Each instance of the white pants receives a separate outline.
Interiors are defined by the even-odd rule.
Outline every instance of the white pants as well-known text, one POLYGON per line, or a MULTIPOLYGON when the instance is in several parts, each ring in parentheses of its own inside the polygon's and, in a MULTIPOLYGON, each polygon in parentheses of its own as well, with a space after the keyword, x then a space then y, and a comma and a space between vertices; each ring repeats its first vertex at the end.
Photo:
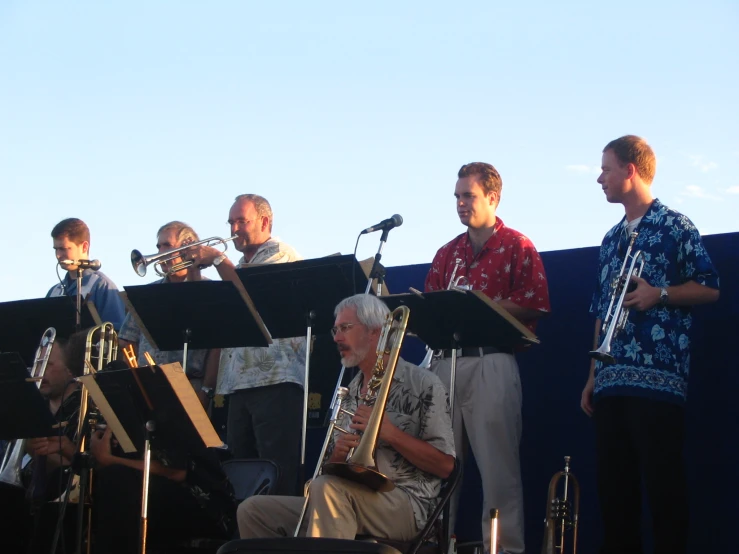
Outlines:
MULTIPOLYGON (((302 526, 300 536, 352 539, 358 534, 404 541, 410 541, 419 533, 408 494, 397 488, 385 493, 376 492, 366 487, 335 476, 319 476, 310 484, 310 500, 302 526)), ((280 496, 252 496, 238 505, 237 518, 241 538, 293 537, 304 502, 304 497, 280 496)))
MULTIPOLYGON (((481 475, 483 491, 482 534, 485 547, 489 551, 490 541, 490 508, 499 509, 499 543, 504 550, 512 554, 524 553, 523 494, 520 465, 519 448, 522 430, 522 392, 517 364, 514 355, 499 353, 476 357, 457 357, 453 424, 455 447, 459 463, 463 467, 468 447, 471 446, 481 475)), ((450 382, 451 358, 434 361, 432 369, 448 388, 450 382)), ((453 531, 459 501, 460 485, 451 500, 450 527, 453 531)))

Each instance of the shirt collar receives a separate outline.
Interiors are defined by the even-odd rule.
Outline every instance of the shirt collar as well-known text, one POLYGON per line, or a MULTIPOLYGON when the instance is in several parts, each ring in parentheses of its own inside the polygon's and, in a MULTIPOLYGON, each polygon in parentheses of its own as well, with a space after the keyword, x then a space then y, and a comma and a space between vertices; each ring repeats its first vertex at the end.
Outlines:
MULTIPOLYGON (((496 216, 496 221, 493 228, 493 232, 484 245, 480 252, 481 253, 486 250, 492 247, 493 241, 496 240, 499 233, 505 226, 504 223, 500 217, 496 216)), ((462 234, 462 246, 466 249, 469 245, 471 248, 471 242, 469 238, 469 231, 462 234)))

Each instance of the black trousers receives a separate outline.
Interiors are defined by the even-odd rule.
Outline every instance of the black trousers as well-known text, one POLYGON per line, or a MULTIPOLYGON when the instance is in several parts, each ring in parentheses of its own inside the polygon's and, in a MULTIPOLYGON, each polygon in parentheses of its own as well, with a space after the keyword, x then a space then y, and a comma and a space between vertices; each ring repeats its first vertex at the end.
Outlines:
POLYGON ((604 397, 597 400, 594 413, 596 433, 597 481, 604 531, 604 541, 600 554, 639 554, 643 553, 641 528, 642 486, 646 491, 654 540, 654 554, 685 554, 687 550, 688 526, 688 504, 683 456, 684 436, 684 410, 680 405, 637 397, 604 397))
POLYGON ((283 383, 261 387, 238 390, 229 395, 227 430, 227 442, 229 449, 235 458, 260 458, 272 460, 279 466, 280 472, 279 482, 272 494, 283 495, 295 495, 297 491, 297 480, 300 461, 300 450, 303 408, 303 388, 293 383, 283 383))

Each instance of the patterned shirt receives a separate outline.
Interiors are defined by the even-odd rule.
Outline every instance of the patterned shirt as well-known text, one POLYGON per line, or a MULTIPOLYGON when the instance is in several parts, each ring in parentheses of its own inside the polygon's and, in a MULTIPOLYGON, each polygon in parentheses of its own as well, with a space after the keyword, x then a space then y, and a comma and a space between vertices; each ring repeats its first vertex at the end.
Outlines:
MULTIPOLYGON (((611 353, 617 360, 612 366, 596 361, 594 396, 639 396, 679 403, 685 401, 690 359, 690 335, 692 324, 691 307, 663 306, 659 304, 646 311, 629 310, 626 327, 612 340, 611 353)), ((641 276, 651 285, 657 287, 677 286, 692 280, 707 287, 719 289, 718 275, 703 245, 699 232, 689 218, 655 200, 635 229, 638 234, 631 253, 641 250, 644 254, 645 265, 641 276)), ((596 289, 590 309, 602 322, 605 318, 612 292, 612 283, 619 272, 630 240, 626 230, 626 217, 606 234, 601 245, 596 289)), ((599 341, 601 345, 604 334, 601 330, 599 341)))
MULTIPOLYGON (((112 323, 117 332, 120 328, 125 315, 125 309, 115 283, 100 271, 94 271, 86 268, 82 273, 82 297, 94 304, 103 322, 108 322, 112 323)), ((71 296, 77 296, 77 281, 67 272, 61 283, 54 285, 48 292, 46 297, 71 296)))
MULTIPOLYGON (((230 394, 237 390, 283 383, 296 383, 302 387, 305 373, 305 358, 306 354, 305 337, 276 339, 267 347, 225 348, 221 350, 217 387, 215 391, 219 394, 230 394)), ((274 236, 262 245, 248 262, 242 257, 238 267, 245 267, 251 264, 287 263, 303 259, 294 249, 274 236)))
MULTIPOLYGON (((546 276, 542 260, 531 241, 521 233, 505 226, 502 220, 498 217, 492 234, 479 253, 475 255, 468 233, 463 233, 439 249, 433 261, 425 282, 425 291, 446 290, 456 266, 455 279, 463 277, 459 284, 471 285, 473 290, 480 290, 495 301, 508 299, 520 307, 549 312, 550 306, 546 276)), ((526 325, 530 330, 534 330, 536 323, 532 322, 526 325)))
MULTIPOLYGON (((140 367, 147 366, 148 362, 145 357, 145 353, 150 353, 158 365, 167 364, 177 362, 181 364, 183 359, 183 350, 162 351, 154 348, 152 344, 148 341, 130 312, 126 315, 118 335, 120 339, 138 343, 138 363, 140 367)), ((202 379, 205 371, 205 362, 208 350, 204 349, 194 350, 188 348, 187 368, 186 373, 189 379, 202 379)), ((166 277, 151 284, 167 284, 166 277)))
MULTIPOLYGON (((386 413, 392 423, 406 433, 428 443, 445 454, 455 456, 454 444, 447 390, 436 375, 399 358, 388 397, 386 413)), ((386 443, 378 439, 375 457, 378 470, 385 475, 400 489, 406 492, 409 496, 418 528, 422 529, 435 506, 440 491, 441 479, 414 466, 386 443)), ((364 376, 360 371, 349 385, 349 394, 342 406, 353 412, 356 411, 364 376)), ((351 422, 350 415, 344 414, 338 423, 341 428, 348 429, 351 422)))

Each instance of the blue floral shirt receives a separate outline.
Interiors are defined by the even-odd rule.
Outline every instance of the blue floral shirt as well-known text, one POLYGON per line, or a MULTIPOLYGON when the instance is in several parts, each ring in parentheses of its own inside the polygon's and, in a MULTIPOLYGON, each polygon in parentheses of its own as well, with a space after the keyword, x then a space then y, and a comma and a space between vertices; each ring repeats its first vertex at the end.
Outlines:
MULTIPOLYGON (((611 353, 617 360, 612 366, 596 361, 594 396, 640 396, 682 404, 686 397, 690 360, 690 339, 692 316, 690 307, 663 306, 659 304, 646 311, 630 310, 625 328, 612 340, 611 353)), ((702 285, 715 289, 719 289, 719 278, 694 224, 687 217, 655 200, 635 229, 638 234, 631 253, 641 250, 644 254, 645 265, 641 276, 652 286, 661 287, 676 286, 692 280, 702 285)), ((590 309, 601 321, 605 319, 612 293, 611 284, 621 268, 629 240, 625 217, 606 234, 601 245, 596 289, 590 309)), ((601 329, 599 345, 605 335, 601 329)))

